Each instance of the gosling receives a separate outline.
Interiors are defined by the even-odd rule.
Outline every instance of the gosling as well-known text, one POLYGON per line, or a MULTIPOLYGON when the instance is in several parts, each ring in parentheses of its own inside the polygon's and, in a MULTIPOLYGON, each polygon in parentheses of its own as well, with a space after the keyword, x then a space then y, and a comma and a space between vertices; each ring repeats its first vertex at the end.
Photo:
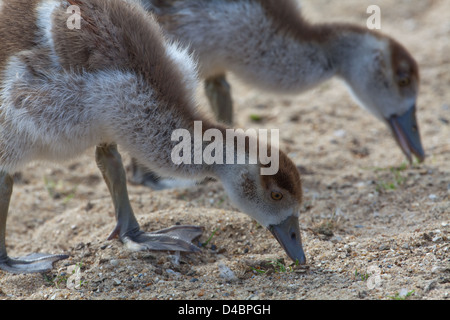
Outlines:
MULTIPOLYGON (((195 89, 198 85, 196 64, 187 50, 166 38, 154 18, 136 2, 117 0, 5 0, 0 3, 0 131, 0 269, 14 273, 33 273, 51 270, 54 263, 69 256, 62 254, 35 253, 19 258, 10 258, 6 246, 6 223, 13 186, 12 175, 32 161, 61 161, 74 158, 90 148, 95 147, 95 159, 111 195, 117 224, 108 239, 118 237, 130 250, 162 250, 192 252, 200 251, 191 241, 202 234, 202 228, 195 226, 176 226, 152 233, 141 230, 132 209, 127 192, 125 172, 118 149, 118 145, 144 165, 157 173, 175 177, 214 177, 222 182, 226 191, 236 206, 270 230, 291 258, 303 264, 306 260, 301 241, 298 218, 302 195, 300 176, 291 160, 283 153, 279 151, 279 169, 274 175, 261 175, 267 163, 262 162, 239 164, 202 164, 173 163, 172 152, 177 143, 170 138, 175 129, 182 129, 194 134, 194 123, 201 120, 204 130, 214 129, 226 134, 226 127, 208 119, 197 111, 195 89)), ((248 148, 242 151, 247 159, 250 152, 248 148)))

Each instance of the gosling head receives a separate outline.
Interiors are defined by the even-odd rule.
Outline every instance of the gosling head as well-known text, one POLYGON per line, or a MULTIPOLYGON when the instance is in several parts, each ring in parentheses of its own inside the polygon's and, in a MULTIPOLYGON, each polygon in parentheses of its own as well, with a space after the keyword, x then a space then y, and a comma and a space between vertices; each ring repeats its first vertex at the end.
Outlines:
POLYGON ((296 167, 293 163, 283 152, 279 151, 279 162, 278 171, 272 175, 263 175, 261 169, 267 168, 267 165, 257 164, 253 165, 249 164, 237 165, 225 165, 220 175, 226 191, 232 202, 238 209, 247 214, 271 232, 292 260, 301 264, 305 264, 306 260, 302 245, 301 237, 298 218, 300 207, 302 200, 302 190, 300 176, 296 167))
POLYGON ((360 103, 364 107, 389 126, 398 144, 409 161, 412 162, 412 155, 415 155, 420 162, 424 161, 425 155, 422 145, 416 117, 416 104, 419 87, 419 71, 418 64, 407 50, 400 44, 394 40, 385 36, 368 33, 363 36, 362 45, 355 51, 356 55, 348 65, 347 72, 344 77, 355 97, 360 103))

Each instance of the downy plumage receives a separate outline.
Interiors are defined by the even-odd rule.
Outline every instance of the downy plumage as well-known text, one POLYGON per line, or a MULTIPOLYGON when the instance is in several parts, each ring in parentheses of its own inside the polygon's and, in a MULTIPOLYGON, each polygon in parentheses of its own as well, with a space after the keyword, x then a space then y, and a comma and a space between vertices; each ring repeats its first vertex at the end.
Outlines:
POLYGON ((109 238, 118 237, 132 250, 154 250, 199 251, 190 241, 201 234, 201 227, 179 226, 151 233, 141 231, 128 198, 125 173, 117 146, 128 152, 142 164, 160 174, 178 177, 215 177, 223 182, 224 188, 237 206, 271 231, 292 259, 305 263, 298 223, 298 217, 302 194, 300 177, 295 166, 283 152, 279 153, 279 171, 273 176, 263 176, 259 173, 264 164, 175 164, 170 157, 176 142, 171 140, 172 131, 182 128, 192 132, 195 121, 202 121, 204 130, 214 128, 225 134, 226 127, 208 119, 197 111, 194 92, 197 85, 196 65, 188 51, 175 42, 167 40, 157 23, 139 4, 117 0, 6 0, 1 2, 0 21, 0 131, 0 269, 16 273, 42 272, 51 269, 54 262, 66 258, 66 255, 32 254, 23 258, 13 259, 8 256, 6 248, 6 221, 13 184, 12 174, 32 161, 58 161, 72 159, 89 148, 96 146, 96 161, 111 194, 116 214, 117 225, 109 238), (67 23, 73 12, 66 9, 71 5, 77 6, 81 13, 80 28, 70 28, 67 23))

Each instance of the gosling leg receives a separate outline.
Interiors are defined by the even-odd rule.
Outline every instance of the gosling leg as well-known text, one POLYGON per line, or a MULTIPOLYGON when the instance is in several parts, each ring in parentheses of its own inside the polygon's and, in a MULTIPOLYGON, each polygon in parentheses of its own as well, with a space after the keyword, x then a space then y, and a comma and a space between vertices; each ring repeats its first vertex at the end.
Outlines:
POLYGON ((140 185, 145 186, 154 190, 161 190, 177 188, 186 188, 194 186, 198 183, 196 180, 182 179, 164 178, 160 177, 148 169, 145 168, 137 162, 137 160, 133 158, 130 165, 132 174, 131 172, 130 182, 136 185, 140 185))
POLYGON ((176 226, 151 233, 141 231, 130 204, 126 184, 126 176, 121 157, 117 149, 117 145, 103 145, 96 148, 96 162, 103 176, 111 195, 114 205, 117 224, 114 230, 111 234, 108 239, 112 239, 118 237, 124 243, 126 247, 133 251, 152 250, 161 250, 191 252, 196 252, 201 249, 192 244, 192 240, 198 237, 202 234, 202 228, 195 226, 176 226))
POLYGON ((233 105, 230 86, 226 79, 225 75, 221 75, 209 78, 205 82, 205 92, 210 104, 212 110, 215 115, 215 119, 225 124, 230 125, 233 123, 233 105))
POLYGON ((8 174, 0 172, 0 269, 16 274, 35 273, 46 272, 51 270, 55 262, 68 258, 68 255, 52 255, 39 253, 35 253, 19 258, 11 258, 7 255, 6 244, 6 224, 10 200, 13 189, 13 178, 8 174))

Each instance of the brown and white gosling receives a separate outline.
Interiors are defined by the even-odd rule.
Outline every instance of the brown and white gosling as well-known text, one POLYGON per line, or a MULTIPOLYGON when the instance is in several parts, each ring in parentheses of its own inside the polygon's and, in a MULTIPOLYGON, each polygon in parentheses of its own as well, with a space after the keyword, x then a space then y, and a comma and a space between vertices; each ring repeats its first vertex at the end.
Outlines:
POLYGON ((302 194, 300 177, 295 166, 284 153, 279 152, 279 172, 270 176, 262 176, 260 170, 268 164, 175 164, 171 159, 171 151, 178 143, 170 139, 174 130, 182 128, 193 134, 195 121, 202 121, 204 131, 214 128, 225 134, 226 127, 208 120, 197 112, 194 90, 198 83, 195 63, 188 52, 172 41, 167 41, 155 20, 139 4, 118 0, 3 0, 0 7, 0 234, 0 269, 15 273, 43 272, 52 268, 54 262, 67 258, 65 254, 55 255, 38 253, 15 259, 6 254, 6 223, 13 184, 12 174, 32 161, 60 161, 73 158, 89 148, 96 146, 96 161, 110 192, 114 206, 117 224, 109 238, 118 237, 131 250, 162 250, 194 252, 200 250, 190 242, 201 234, 202 228, 193 226, 177 226, 157 232, 148 233, 141 230, 133 212, 127 193, 125 173, 117 145, 155 172, 176 177, 215 177, 222 182, 226 191, 236 206, 270 230, 292 259, 305 264, 298 222, 298 217, 302 194), (73 12, 68 5, 76 5, 81 11, 81 28, 69 28, 68 20, 73 12))
MULTIPOLYGON (((390 127, 399 146, 411 163, 413 154, 422 162, 425 158, 416 118, 416 103, 419 84, 419 70, 416 61, 402 45, 390 37, 375 31, 354 25, 339 23, 312 24, 305 20, 296 0, 141 0, 149 11, 153 12, 169 37, 189 46, 198 58, 201 78, 206 79, 206 92, 218 120, 231 124, 233 114, 230 87, 225 78, 226 72, 230 72, 247 83, 272 92, 295 94, 312 88, 334 76, 343 80, 358 103, 390 127)), ((135 180, 139 182, 141 171, 135 169, 135 180)))

